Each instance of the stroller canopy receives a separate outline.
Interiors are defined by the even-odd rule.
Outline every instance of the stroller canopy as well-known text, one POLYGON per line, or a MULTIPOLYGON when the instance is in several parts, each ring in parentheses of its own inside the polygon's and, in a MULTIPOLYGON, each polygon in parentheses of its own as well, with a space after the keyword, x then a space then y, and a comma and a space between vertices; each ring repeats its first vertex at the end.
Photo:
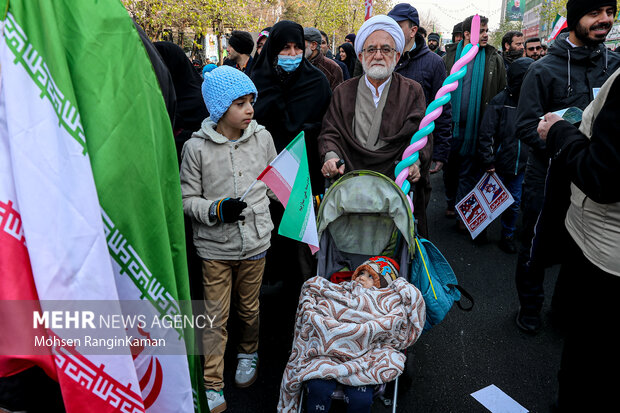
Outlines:
POLYGON ((406 196, 394 181, 382 174, 372 171, 360 170, 347 173, 333 184, 325 195, 319 209, 317 227, 319 239, 322 239, 323 232, 329 227, 329 233, 337 247, 341 251, 351 253, 375 255, 384 250, 393 239, 394 227, 398 229, 403 238, 407 243, 412 257, 414 249, 414 223, 411 210, 406 196))

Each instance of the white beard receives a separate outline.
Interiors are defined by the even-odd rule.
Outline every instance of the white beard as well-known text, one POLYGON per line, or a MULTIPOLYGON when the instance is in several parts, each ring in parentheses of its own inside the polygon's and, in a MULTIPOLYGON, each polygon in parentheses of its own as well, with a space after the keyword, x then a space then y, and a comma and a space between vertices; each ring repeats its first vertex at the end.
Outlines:
POLYGON ((362 61, 362 66, 365 74, 370 78, 376 80, 380 80, 387 79, 391 75, 394 70, 396 65, 396 61, 395 56, 392 61, 389 65, 373 65, 369 67, 368 66, 365 61, 362 61))

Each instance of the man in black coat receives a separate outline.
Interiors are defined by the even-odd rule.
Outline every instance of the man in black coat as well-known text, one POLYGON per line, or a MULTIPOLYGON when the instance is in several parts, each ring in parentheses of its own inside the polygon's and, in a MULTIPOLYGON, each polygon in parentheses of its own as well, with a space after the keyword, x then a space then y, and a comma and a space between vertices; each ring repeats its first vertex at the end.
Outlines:
POLYGON ((502 56, 504 60, 506 71, 508 71, 510 64, 514 61, 524 56, 524 37, 522 32, 516 31, 508 31, 502 38, 502 56))
MULTIPOLYGON (((405 37, 405 50, 394 71, 421 84, 423 89, 427 106, 433 101, 437 92, 441 87, 446 77, 445 65, 441 57, 431 51, 425 43, 423 37, 417 32, 419 25, 418 11, 408 3, 397 4, 388 14, 400 25, 405 37)), ((415 186, 415 194, 416 202, 414 206, 416 218, 421 214, 425 214, 432 188, 430 182, 430 174, 439 172, 447 161, 450 150, 451 128, 451 107, 449 103, 443 107, 443 112, 435 122, 435 129, 428 142, 432 145, 432 162, 421 166, 421 177, 415 186), (434 167, 430 167, 434 161, 434 167)), ((428 230, 425 219, 418 219, 421 224, 418 229, 422 236, 428 237, 428 230)))
MULTIPOLYGON (((557 262, 554 254, 559 251, 548 248, 559 244, 545 241, 552 221, 548 218, 562 216, 568 206, 567 196, 550 196, 545 193, 545 188, 559 188, 548 181, 562 177, 552 173, 547 177, 549 158, 545 150, 545 143, 536 132, 540 117, 547 113, 570 107, 576 107, 583 110, 593 99, 596 92, 620 65, 620 56, 608 50, 603 43, 613 24, 616 8, 616 0, 569 0, 567 4, 567 20, 569 33, 560 34, 549 50, 547 56, 531 65, 523 83, 517 111, 517 137, 531 148, 524 179, 522 208, 523 226, 520 251, 516 271, 516 284, 520 302, 520 308, 517 318, 517 326, 527 332, 537 332, 541 325, 540 312, 544 298, 543 284, 544 268, 557 262), (546 199, 553 200, 556 205, 544 205, 546 199), (550 215, 545 218, 547 209, 550 215)), ((559 224, 558 231, 563 231, 559 224)))
POLYGON ((620 174, 620 140, 617 135, 620 127, 620 68, 604 84, 594 100, 584 111, 579 129, 554 114, 547 114, 537 127, 541 138, 546 139, 548 153, 571 181, 571 202, 564 224, 570 235, 569 244, 563 255, 561 273, 565 277, 562 292, 565 300, 572 304, 566 308, 572 326, 587 326, 587 333, 581 328, 569 328, 566 333, 558 377, 559 387, 557 412, 607 412, 616 402, 617 380, 609 380, 620 368, 620 354, 617 346, 615 326, 620 316, 620 310, 617 304, 617 295, 620 290, 620 256, 617 251, 620 240, 620 186, 617 181, 620 174), (595 286, 596 294, 587 294, 588 286, 595 286))

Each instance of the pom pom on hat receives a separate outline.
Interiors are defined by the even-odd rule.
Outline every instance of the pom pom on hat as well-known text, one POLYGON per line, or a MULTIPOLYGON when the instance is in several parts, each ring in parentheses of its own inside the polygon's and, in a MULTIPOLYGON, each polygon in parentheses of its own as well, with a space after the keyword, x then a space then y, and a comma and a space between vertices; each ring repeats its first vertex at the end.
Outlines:
POLYGON ((212 63, 204 66, 202 71, 203 75, 203 79, 204 79, 205 73, 209 72, 217 68, 217 65, 212 63))
POLYGON ((220 66, 209 72, 204 72, 204 80, 201 88, 206 107, 209 112, 212 121, 217 123, 228 109, 234 100, 249 94, 253 94, 256 101, 258 93, 254 84, 249 77, 239 70, 230 66, 220 66))
POLYGON ((354 272, 352 276, 352 280, 355 280, 360 272, 365 269, 373 277, 374 281, 375 287, 380 288, 384 288, 388 286, 398 277, 399 265, 391 258, 383 256, 377 256, 369 259, 360 265, 354 272))

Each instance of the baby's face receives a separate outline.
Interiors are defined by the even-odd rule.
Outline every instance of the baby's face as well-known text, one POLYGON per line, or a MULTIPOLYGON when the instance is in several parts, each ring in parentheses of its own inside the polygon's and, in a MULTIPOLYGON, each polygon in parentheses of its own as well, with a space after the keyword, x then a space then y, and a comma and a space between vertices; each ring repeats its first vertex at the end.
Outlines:
POLYGON ((374 287, 374 280, 367 270, 362 270, 358 275, 356 278, 356 281, 361 284, 364 288, 370 288, 374 287))

